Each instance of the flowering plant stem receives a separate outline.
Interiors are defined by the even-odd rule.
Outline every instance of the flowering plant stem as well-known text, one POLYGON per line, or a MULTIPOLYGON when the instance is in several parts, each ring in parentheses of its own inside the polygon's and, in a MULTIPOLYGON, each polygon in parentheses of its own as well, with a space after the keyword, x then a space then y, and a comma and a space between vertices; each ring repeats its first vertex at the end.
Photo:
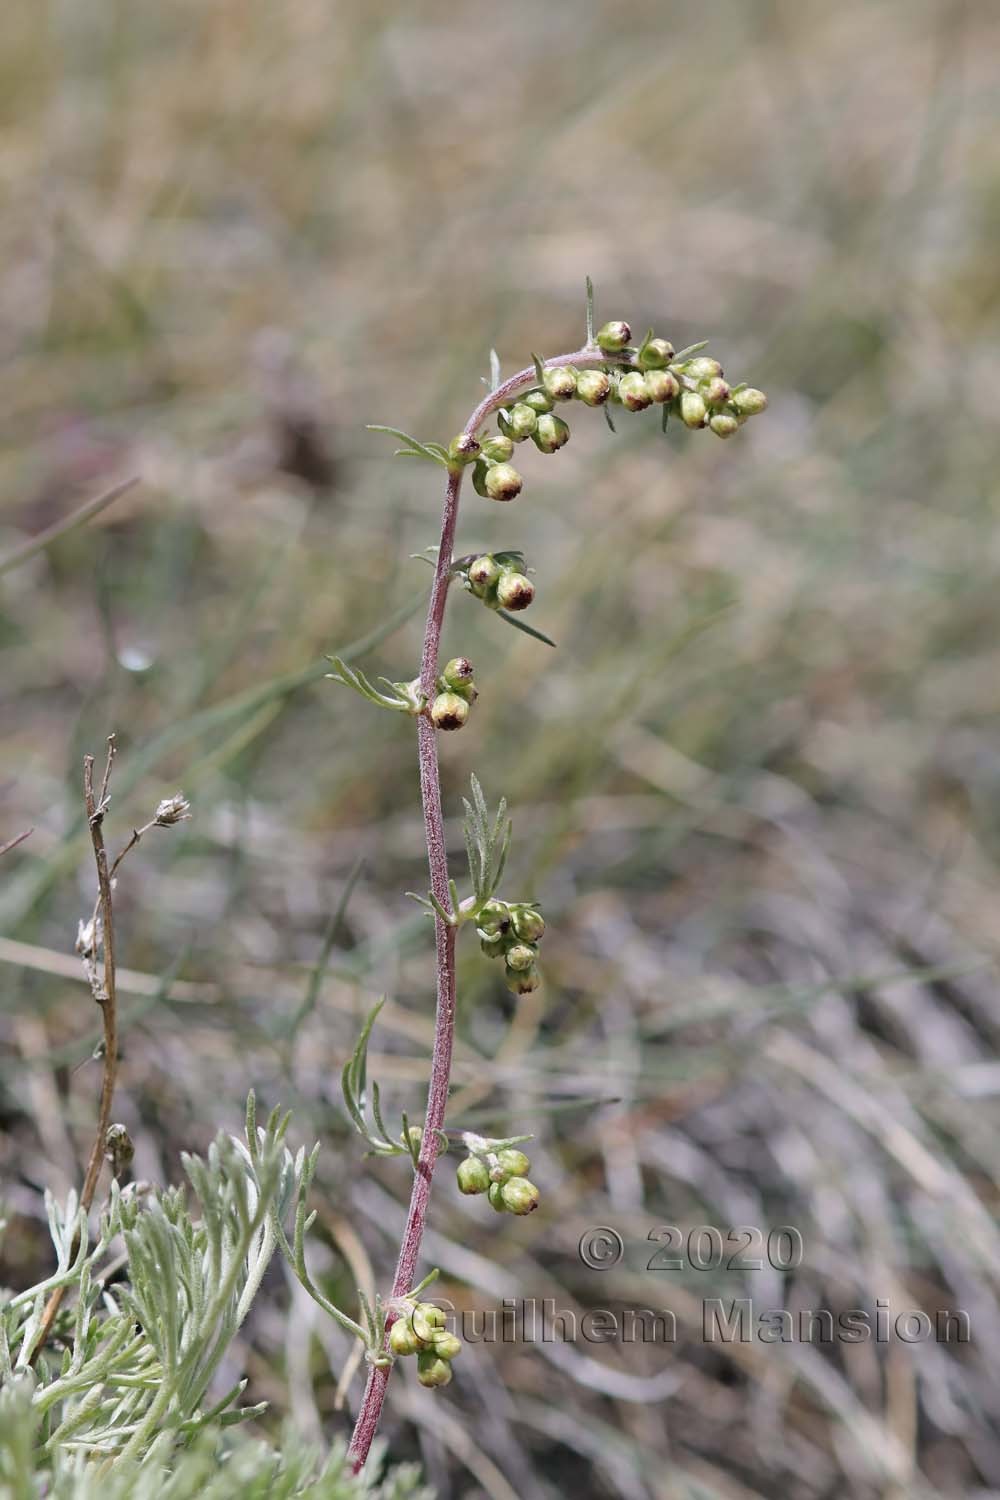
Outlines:
MULTIPOLYGON (((455 945, 457 928, 435 915, 437 990, 434 1044, 427 1104, 421 1143, 392 1292, 393 1298, 405 1297, 411 1289, 422 1240, 435 1163, 448 1100, 455 1018, 455 945)), ((435 694, 441 636, 450 582, 463 469, 459 464, 449 469, 437 558, 424 635, 420 673, 421 690, 429 701, 435 694)), ((431 890, 442 910, 452 910, 442 807, 436 731, 432 721, 423 713, 417 717, 420 781, 431 890)), ((392 1366, 372 1364, 370 1369, 349 1452, 355 1473, 365 1464, 379 1421, 392 1366)), ((480 403, 469 419, 463 432, 473 438, 487 418, 539 380, 534 364, 507 379, 480 403)), ((545 367, 633 365, 632 351, 615 357, 594 345, 544 361, 545 367)))

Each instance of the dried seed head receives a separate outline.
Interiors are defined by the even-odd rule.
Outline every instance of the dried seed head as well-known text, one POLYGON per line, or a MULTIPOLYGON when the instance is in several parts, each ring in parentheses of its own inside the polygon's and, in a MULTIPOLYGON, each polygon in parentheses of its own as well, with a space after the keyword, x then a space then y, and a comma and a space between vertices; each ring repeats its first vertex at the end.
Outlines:
POLYGON ((105 1135, 105 1154, 111 1165, 113 1176, 117 1179, 133 1160, 134 1154, 134 1146, 127 1129, 122 1123, 113 1123, 108 1128, 105 1135))
POLYGON ((601 327, 596 336, 596 341, 599 347, 607 353, 618 353, 628 345, 632 336, 631 328, 626 322, 619 320, 613 320, 606 323, 601 327))
POLYGON ((445 692, 437 695, 433 700, 430 711, 432 721, 438 729, 449 731, 459 729, 466 723, 469 715, 469 704, 464 698, 453 692, 445 692))
POLYGON ((535 587, 531 580, 524 574, 514 571, 507 571, 502 574, 497 585, 497 600, 501 607, 513 611, 520 611, 529 607, 535 597, 535 587))
POLYGON ((172 797, 162 800, 157 807, 154 820, 157 827, 168 827, 191 817, 190 806, 187 800, 181 792, 177 792, 172 797))

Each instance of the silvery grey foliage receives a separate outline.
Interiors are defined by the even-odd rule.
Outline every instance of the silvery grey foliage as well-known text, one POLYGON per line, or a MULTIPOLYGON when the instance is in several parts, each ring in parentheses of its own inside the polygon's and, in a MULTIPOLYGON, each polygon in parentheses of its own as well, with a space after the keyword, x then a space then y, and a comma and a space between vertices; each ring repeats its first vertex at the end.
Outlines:
MULTIPOLYGON (((63 1206, 45 1198, 57 1268, 44 1282, 2 1300, 0 1316, 0 1495, 26 1500, 48 1495, 73 1500, 150 1499, 306 1496, 334 1500, 362 1494, 387 1497, 421 1496, 414 1471, 400 1470, 377 1486, 352 1479, 342 1448, 323 1461, 289 1436, 279 1451, 228 1431, 265 1408, 239 1406, 245 1380, 220 1393, 211 1389, 220 1364, 250 1308, 275 1249, 283 1249, 308 1286, 302 1243, 308 1223, 304 1199, 315 1165, 315 1153, 292 1155, 284 1140, 289 1118, 276 1112, 259 1128, 250 1096, 245 1143, 220 1133, 205 1157, 182 1156, 188 1186, 154 1190, 113 1185, 94 1238, 74 1192, 63 1206), (49 1343, 39 1351, 39 1329, 47 1296, 60 1284, 71 1294, 49 1343), (290 1246, 281 1225, 294 1209, 295 1228, 290 1246)), ((363 1331, 336 1309, 346 1328, 363 1331)))

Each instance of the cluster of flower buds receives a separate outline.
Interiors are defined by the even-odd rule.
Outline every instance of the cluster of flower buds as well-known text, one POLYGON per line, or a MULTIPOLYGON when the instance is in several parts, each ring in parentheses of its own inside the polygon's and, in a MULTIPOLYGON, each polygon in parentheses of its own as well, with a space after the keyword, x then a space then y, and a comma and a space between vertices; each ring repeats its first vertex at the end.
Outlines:
POLYGON ((521 612, 532 603, 535 595, 535 587, 528 575, 524 558, 522 553, 507 551, 494 554, 482 554, 472 559, 462 570, 465 581, 470 591, 490 608, 521 612))
POLYGON ((530 439, 543 454, 554 454, 568 442, 571 432, 566 421, 555 413, 556 404, 578 399, 591 406, 602 405, 611 392, 611 377, 604 371, 579 371, 569 366, 545 368, 536 360, 539 377, 538 385, 520 395, 512 406, 500 409, 497 415, 498 432, 477 440, 464 433, 453 440, 447 451, 451 464, 473 464, 473 486, 482 497, 504 502, 515 499, 523 487, 523 477, 511 463, 515 445, 530 439))
POLYGON ((545 931, 545 920, 535 903, 507 903, 493 897, 484 906, 477 919, 477 930, 483 952, 492 958, 504 958, 505 976, 509 990, 518 995, 532 993, 542 983, 537 968, 538 945, 545 931))
MULTIPOLYGON (((610 372, 610 401, 636 413, 656 404, 678 417, 690 429, 708 428, 722 439, 732 436, 749 417, 764 411, 768 403, 764 392, 745 385, 729 386, 719 361, 699 354, 699 345, 677 356, 672 343, 649 333, 635 354, 635 368, 610 372)), ((628 324, 617 321, 605 324, 597 335, 597 344, 608 354, 622 354, 632 337, 628 324)))
POLYGON ((452 1379, 451 1363, 463 1349, 459 1337, 446 1329, 444 1311, 430 1302, 407 1302, 404 1313, 392 1324, 389 1334, 389 1347, 396 1356, 403 1357, 417 1354, 419 1383, 430 1388, 446 1386, 452 1379))
POLYGON ((463 1140, 469 1154, 458 1166, 456 1175, 460 1191, 467 1195, 487 1194, 491 1205, 498 1212, 509 1212, 519 1216, 527 1215, 536 1209, 540 1200, 539 1189, 526 1178, 531 1164, 525 1153, 515 1147, 466 1133, 463 1140))
POLYGON ((438 692, 431 702, 429 710, 432 721, 437 728, 444 730, 460 729, 467 721, 471 706, 478 696, 472 663, 466 657, 457 657, 448 661, 437 681, 438 692))

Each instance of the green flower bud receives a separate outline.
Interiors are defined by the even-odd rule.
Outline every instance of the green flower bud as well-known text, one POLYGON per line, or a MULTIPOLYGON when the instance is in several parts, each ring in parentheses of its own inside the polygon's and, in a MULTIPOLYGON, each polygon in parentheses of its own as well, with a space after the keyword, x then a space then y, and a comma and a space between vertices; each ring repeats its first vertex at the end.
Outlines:
POLYGON ((539 1189, 524 1177, 514 1176, 501 1186, 501 1195, 504 1206, 507 1210, 520 1216, 529 1214, 537 1208, 540 1198, 539 1189))
POLYGON ((418 1356, 418 1379, 421 1385, 430 1388, 444 1387, 450 1383, 453 1377, 450 1363, 443 1359, 431 1350, 425 1350, 418 1356))
POLYGON ((506 435, 510 436, 514 441, 522 441, 528 437, 534 432, 537 421, 537 413, 532 406, 523 401, 519 401, 511 409, 506 435))
POLYGON ((746 416, 758 414, 764 411, 768 404, 768 398, 764 392, 752 387, 747 387, 733 392, 730 398, 731 403, 739 414, 746 416))
POLYGON ((445 1330, 436 1333, 432 1342, 432 1351, 441 1359, 450 1362, 462 1352, 463 1346, 461 1339, 457 1335, 445 1330))
POLYGON ((687 427, 694 429, 702 428, 706 426, 708 418, 707 408, 701 394, 684 390, 680 398, 680 411, 681 419, 687 427))
POLYGON ((709 428, 720 438, 730 438, 738 429, 740 424, 737 418, 727 413, 716 413, 709 419, 709 428))
POLYGON ((484 592, 490 588, 499 578, 501 570, 499 565, 491 555, 483 555, 473 561, 469 566, 467 575, 470 583, 477 594, 484 592))
POLYGON ((510 947, 506 953, 506 963, 509 969, 521 971, 531 968, 537 957, 537 949, 534 944, 518 943, 510 947))
POLYGON ((667 340, 660 338, 652 338, 645 343, 640 350, 638 357, 640 368, 645 371, 664 368, 674 356, 675 350, 673 345, 667 340))
POLYGON ((675 399, 679 392, 679 383, 671 371, 664 369, 655 369, 647 372, 645 376, 646 387, 653 401, 659 404, 666 404, 675 399))
POLYGON ((681 367, 685 374, 691 378, 700 381, 720 376, 724 373, 721 364, 715 359, 708 357, 695 357, 685 362, 681 367))
POLYGON ((491 899, 484 906, 479 916, 478 927, 481 936, 489 936, 505 933, 509 928, 511 919, 508 906, 503 902, 497 899, 491 899))
POLYGON ((589 406, 594 407, 602 405, 607 401, 611 388, 611 382, 607 372, 600 370, 587 370, 580 373, 577 378, 577 397, 589 406))
POLYGON ((532 993, 540 987, 541 979, 536 969, 516 970, 505 967, 505 978, 508 988, 512 993, 520 995, 532 993))
POLYGON ((473 486, 477 494, 485 498, 489 498, 488 491, 486 487, 486 478, 489 471, 489 466, 484 460, 478 459, 474 466, 472 474, 473 486))
POLYGON ((490 1184, 489 1172, 484 1162, 478 1157, 470 1156, 458 1164, 456 1176, 459 1189, 463 1194, 470 1195, 481 1194, 488 1191, 490 1184))
POLYGON ((389 1333, 389 1346, 394 1354, 401 1357, 406 1357, 419 1352, 422 1345, 411 1325, 409 1318, 401 1317, 393 1323, 389 1333))
POLYGON ((447 449, 449 460, 454 464, 466 464, 472 462, 480 452, 480 444, 471 434, 461 433, 451 440, 447 449))
POLYGON ((601 327, 596 336, 596 341, 599 347, 606 353, 618 353, 628 345, 632 336, 631 328, 625 321, 615 320, 606 323, 601 327))
POLYGON ((501 1213, 506 1211, 506 1206, 504 1202, 502 1194, 503 1184, 499 1182, 492 1182, 488 1191, 488 1196, 490 1204, 497 1212, 501 1213))
POLYGON ((426 1346, 432 1342, 436 1332, 445 1326, 445 1316, 444 1311, 431 1303, 422 1302, 417 1304, 409 1320, 412 1328, 420 1344, 426 1346))
POLYGON ((530 1169, 530 1161, 524 1152, 514 1148, 506 1148, 497 1153, 498 1165, 502 1169, 504 1181, 514 1177, 525 1177, 530 1169))
POLYGON ((457 657, 449 660, 443 670, 442 677, 448 688, 461 694, 474 684, 474 670, 471 662, 465 657, 457 657))
POLYGON ((525 393, 520 399, 520 403, 527 406, 538 414, 548 413, 552 411, 554 403, 546 391, 540 388, 536 388, 525 393))
POLYGON ((535 597, 535 588, 530 578, 519 572, 506 570, 501 576, 497 585, 497 601, 502 608, 516 612, 527 608, 535 597))
POLYGON ((533 908, 520 908, 512 911, 511 918, 516 936, 524 942, 538 942, 545 932, 545 922, 541 913, 533 908))
POLYGON ((480 937, 480 945, 483 952, 487 957, 494 959, 503 956, 505 951, 505 937, 501 934, 480 937))
POLYGON ((541 452, 548 454, 556 452, 568 442, 570 435, 570 430, 566 422, 553 414, 543 414, 538 417, 536 429, 532 437, 535 444, 541 452))
POLYGON ((409 1139, 408 1143, 406 1134, 401 1133, 400 1138, 400 1142, 405 1146, 409 1145, 418 1150, 421 1144, 423 1136, 423 1131, 421 1126, 410 1126, 408 1131, 409 1139))
POLYGON ((447 731, 459 729, 466 723, 469 715, 469 704, 464 698, 453 692, 445 692, 437 695, 431 704, 430 715, 436 728, 447 731))
POLYGON ((510 464, 500 463, 488 468, 485 479, 486 492, 490 499, 500 501, 511 501, 521 492, 523 481, 519 473, 510 464))
POLYGON ((700 383, 699 390, 708 406, 720 406, 731 395, 730 385, 721 377, 717 376, 700 383))
POLYGON ((543 385, 547 395, 555 401, 570 401, 576 393, 577 385, 577 373, 567 365, 544 370, 543 385))
POLYGON ((648 408, 652 403, 652 396, 645 377, 642 373, 634 371, 623 375, 618 384, 618 393, 621 403, 630 411, 637 412, 648 408))
POLYGON ((494 463, 505 463, 509 461, 513 453, 514 445, 512 439, 508 436, 500 434, 490 436, 484 439, 480 445, 483 457, 494 463))

